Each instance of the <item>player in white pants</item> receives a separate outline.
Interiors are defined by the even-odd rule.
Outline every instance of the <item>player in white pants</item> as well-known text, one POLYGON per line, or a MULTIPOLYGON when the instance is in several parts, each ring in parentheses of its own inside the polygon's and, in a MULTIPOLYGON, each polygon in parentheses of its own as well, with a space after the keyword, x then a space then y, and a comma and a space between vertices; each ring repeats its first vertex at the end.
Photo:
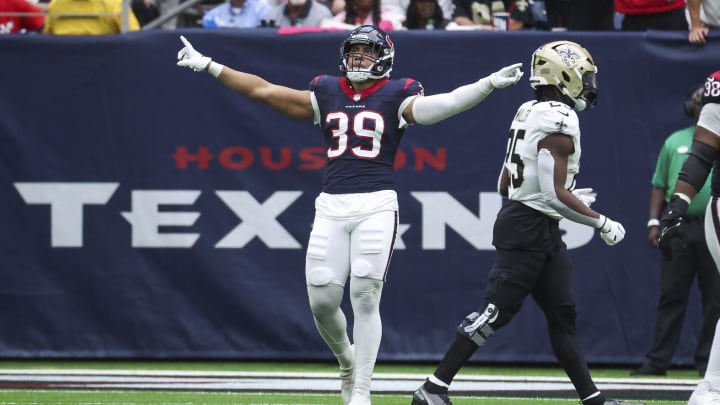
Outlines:
MULTIPOLYGON (((660 248, 669 253, 673 244, 681 243, 681 237, 684 227, 684 217, 690 203, 704 183, 712 169, 711 197, 705 216, 705 229, 706 243, 720 272, 720 192, 720 70, 707 77, 702 100, 703 105, 693 137, 693 144, 679 175, 674 194, 670 201, 666 212, 661 219, 663 229, 660 240, 660 248)), ((689 400, 688 405, 720 404, 720 329, 717 326, 704 379, 693 392, 689 400)))
POLYGON ((210 73, 231 89, 253 100, 264 103, 292 118, 311 121, 320 126, 327 146, 327 161, 321 194, 317 197, 315 218, 306 255, 306 279, 310 305, 318 331, 339 362, 343 403, 354 405, 370 404, 371 378, 381 339, 380 299, 397 232, 398 206, 393 167, 400 140, 409 124, 433 124, 477 105, 495 89, 515 85, 522 75, 520 63, 506 67, 473 83, 461 86, 450 92, 425 97, 421 83, 409 78, 389 79, 394 59, 394 45, 387 34, 376 27, 367 25, 352 30, 340 49, 340 77, 321 75, 311 81, 308 90, 298 90, 270 83, 258 76, 241 72, 222 65, 201 54, 182 36, 185 47, 178 54, 178 65, 210 73), (347 278, 354 318, 352 346, 347 331, 347 320, 340 307, 347 278))

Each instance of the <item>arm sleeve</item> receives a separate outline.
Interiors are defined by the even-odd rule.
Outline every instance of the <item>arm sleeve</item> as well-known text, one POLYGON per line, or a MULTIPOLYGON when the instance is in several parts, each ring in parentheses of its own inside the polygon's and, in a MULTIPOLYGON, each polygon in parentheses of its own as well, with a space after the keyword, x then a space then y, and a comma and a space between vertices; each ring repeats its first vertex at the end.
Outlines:
POLYGON ((474 83, 459 87, 449 93, 445 93, 422 97, 417 97, 412 107, 412 112, 416 123, 423 125, 430 125, 467 110, 475 106, 487 97, 494 90, 489 77, 485 77, 474 83))
POLYGON ((699 141, 693 141, 692 146, 678 176, 678 180, 681 180, 691 185, 697 192, 702 188, 712 168, 715 155, 715 150, 711 147, 699 141))
POLYGON ((595 218, 585 215, 570 208, 559 199, 555 191, 554 178, 554 171, 555 161, 550 152, 546 149, 541 149, 538 153, 538 178, 544 202, 554 209, 566 219, 595 228, 600 228, 604 223, 605 219, 601 214, 600 218, 595 218))

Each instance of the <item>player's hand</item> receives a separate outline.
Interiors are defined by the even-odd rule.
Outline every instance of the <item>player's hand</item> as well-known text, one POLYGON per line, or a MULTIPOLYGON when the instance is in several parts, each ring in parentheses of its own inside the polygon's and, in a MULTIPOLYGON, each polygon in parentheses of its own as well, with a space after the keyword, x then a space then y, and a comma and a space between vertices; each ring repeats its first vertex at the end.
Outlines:
POLYGON ((520 79, 524 73, 519 69, 522 67, 522 63, 517 63, 512 65, 505 67, 490 75, 490 80, 493 87, 498 88, 504 88, 517 83, 520 79))
POLYGON ((180 39, 185 46, 178 52, 178 60, 177 65, 183 67, 188 67, 198 72, 207 70, 212 58, 204 56, 194 48, 190 42, 181 34, 180 39))
POLYGON ((625 230, 623 226, 618 222, 614 221, 609 218, 605 217, 604 223, 600 229, 600 235, 603 240, 607 245, 612 246, 620 242, 624 239, 625 234, 625 230))
POLYGON ((675 194, 668 203, 668 207, 661 217, 660 222, 662 230, 658 244, 662 254, 666 260, 672 259, 674 250, 681 252, 685 250, 685 246, 683 240, 684 227, 685 221, 684 216, 690 204, 675 194))
POLYGON ((673 258, 673 252, 685 252, 685 245, 683 239, 685 221, 683 217, 667 218, 664 215, 661 219, 661 225, 663 226, 658 243, 659 248, 665 260, 669 260, 673 258))
POLYGON ((580 189, 576 189, 572 190, 572 194, 582 202, 589 208, 596 200, 597 195, 592 188, 582 188, 580 189))
POLYGON ((661 234, 660 227, 658 226, 650 226, 648 229, 648 241, 653 248, 658 248, 659 246, 659 241, 661 234))

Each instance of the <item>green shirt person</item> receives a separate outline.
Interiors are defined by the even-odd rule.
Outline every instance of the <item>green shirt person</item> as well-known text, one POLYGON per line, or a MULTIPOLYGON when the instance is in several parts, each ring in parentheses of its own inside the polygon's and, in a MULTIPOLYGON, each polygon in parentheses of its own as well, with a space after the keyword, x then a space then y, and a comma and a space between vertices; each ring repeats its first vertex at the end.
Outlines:
MULTIPOLYGON (((694 355, 695 367, 701 377, 707 368, 710 348, 715 331, 715 326, 720 315, 720 277, 717 272, 705 239, 704 224, 705 213, 710 197, 711 182, 709 177, 688 208, 686 215, 686 232, 670 245, 671 255, 662 254, 660 264, 660 292, 657 306, 652 347, 647 353, 643 365, 630 373, 634 376, 665 375, 671 364, 672 358, 680 338, 691 289, 697 276, 703 310, 703 325, 699 333, 694 355)), ((677 180, 692 145, 695 125, 674 132, 666 139, 660 152, 651 182, 652 188, 650 199, 648 230, 648 241, 654 247, 659 247, 661 228, 659 219, 674 192, 677 180)), ((703 86, 688 95, 685 105, 686 116, 697 120, 701 106, 701 97, 703 86)))
MULTIPOLYGON (((673 132, 665 141, 659 155, 655 171, 651 181, 653 188, 650 199, 650 219, 648 223, 649 232, 649 241, 654 247, 658 247, 658 239, 660 235, 659 218, 662 210, 674 192, 675 184, 692 142, 695 125, 673 132)), ((689 207, 686 214, 691 217, 703 217, 710 195, 710 178, 709 176, 704 185, 689 207)))

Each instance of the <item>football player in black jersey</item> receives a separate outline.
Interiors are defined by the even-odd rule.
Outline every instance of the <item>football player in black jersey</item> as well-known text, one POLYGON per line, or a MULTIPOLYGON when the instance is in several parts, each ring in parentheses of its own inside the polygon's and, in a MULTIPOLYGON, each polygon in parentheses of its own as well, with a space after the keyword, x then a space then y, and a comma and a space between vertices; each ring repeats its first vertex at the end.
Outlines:
POLYGON ((481 102, 495 89, 515 85, 522 75, 520 63, 505 67, 488 76, 447 93, 425 96, 420 82, 409 78, 391 79, 395 49, 388 35, 377 27, 366 25, 354 29, 340 46, 340 76, 319 76, 311 81, 308 90, 298 90, 271 83, 258 76, 241 72, 220 64, 201 54, 183 37, 177 64, 198 71, 207 71, 231 89, 255 101, 262 102, 290 117, 310 121, 320 126, 326 143, 327 162, 321 192, 315 203, 315 216, 306 254, 306 282, 310 305, 318 331, 339 362, 343 404, 369 405, 371 378, 379 347, 382 333, 379 305, 398 226, 398 203, 393 174, 393 166, 400 140, 407 126, 414 124, 430 125, 469 109, 481 102), (347 279, 354 318, 352 345, 348 335, 346 317, 340 306, 347 279))
POLYGON ((623 403, 605 398, 593 382, 576 336, 576 307, 571 264, 558 225, 562 218, 598 229, 601 237, 609 246, 621 242, 625 233, 623 225, 589 208, 595 198, 592 189, 575 189, 575 180, 580 168, 581 142, 578 116, 576 112, 591 108, 597 100, 596 65, 589 52, 577 43, 566 41, 555 41, 539 47, 532 56, 530 84, 535 90, 535 99, 527 101, 520 106, 511 124, 506 156, 498 184, 500 194, 508 198, 497 216, 492 234, 497 255, 489 274, 485 300, 480 308, 466 316, 457 328, 455 340, 434 372, 413 395, 412 405, 450 405, 448 390, 453 379, 470 357, 499 329, 508 324, 520 310, 526 298, 530 295, 545 315, 553 353, 569 377, 584 405, 610 405, 623 403))
MULTIPOLYGON (((682 236, 685 226, 685 215, 691 202, 703 185, 712 169, 711 188, 711 196, 705 215, 705 239, 716 266, 720 271, 720 70, 707 77, 701 102, 703 106, 693 136, 693 143, 680 172, 673 195, 669 201, 667 210, 660 220, 662 229, 659 245, 664 254, 671 256, 673 251, 672 246, 682 242, 682 236)), ((720 329, 717 325, 704 378, 692 393, 687 405, 700 405, 720 403, 720 329)))

